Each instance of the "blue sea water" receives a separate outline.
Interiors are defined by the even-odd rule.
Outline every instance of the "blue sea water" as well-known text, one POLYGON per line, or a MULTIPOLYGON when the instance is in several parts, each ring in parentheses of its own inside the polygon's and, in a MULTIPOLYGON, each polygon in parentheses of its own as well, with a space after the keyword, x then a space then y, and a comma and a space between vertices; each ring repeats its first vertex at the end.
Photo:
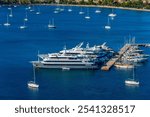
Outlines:
MULTIPOLYGON (((23 20, 25 16, 25 9, 27 6, 12 7, 13 17, 9 19, 11 26, 9 27, 4 27, 3 25, 6 21, 6 17, 9 13, 8 6, 2 6, 0 9, 0 99, 8 99, 19 100, 23 99, 42 100, 49 100, 60 99, 64 100, 69 99, 69 100, 80 99, 99 100, 104 99, 108 100, 137 99, 150 99, 150 65, 149 61, 143 64, 136 67, 136 77, 140 82, 139 87, 127 86, 123 83, 127 78, 132 77, 132 70, 122 70, 113 68, 109 71, 93 70, 75 70, 65 71, 49 69, 36 69, 36 77, 37 81, 40 86, 38 90, 29 89, 27 86, 28 81, 32 80, 33 76, 32 67, 30 61, 37 60, 37 54, 38 50, 42 53, 46 53, 57 52, 62 49, 64 45, 67 45, 67 48, 72 48, 77 44, 81 42, 89 42, 91 46, 101 44, 104 42, 116 51, 118 51, 123 45, 127 40, 129 36, 135 36, 138 43, 150 43, 150 12, 134 11, 126 10, 114 9, 114 12, 118 15, 112 20, 110 22, 112 29, 108 31, 105 30, 104 27, 107 23, 107 16, 113 10, 106 8, 101 8, 101 14, 95 14, 96 8, 89 8, 91 19, 87 20, 83 17, 86 15, 79 15, 80 7, 72 7, 73 11, 68 13, 67 9, 70 7, 65 6, 65 11, 57 14, 53 13, 55 6, 34 6, 36 11, 40 7, 41 14, 37 15, 33 12, 27 11, 29 21, 26 23, 27 29, 20 30, 18 27, 23 24, 23 20), (48 29, 47 27, 48 23, 53 17, 55 20, 56 29, 48 29)), ((150 54, 150 49, 144 48, 145 53, 150 54)), ((87 8, 82 8, 86 12, 87 8)))

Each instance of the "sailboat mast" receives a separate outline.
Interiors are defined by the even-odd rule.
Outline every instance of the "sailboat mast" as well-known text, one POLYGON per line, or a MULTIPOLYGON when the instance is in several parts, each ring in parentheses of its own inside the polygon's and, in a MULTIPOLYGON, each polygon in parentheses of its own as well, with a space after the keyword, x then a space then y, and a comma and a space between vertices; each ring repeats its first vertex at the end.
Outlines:
POLYGON ((25 20, 24 22, 24 27, 25 25, 25 20))
POLYGON ((40 12, 40 8, 38 6, 38 12, 40 12))
POLYGON ((11 8, 10 13, 12 16, 12 10, 11 8))
POLYGON ((27 14, 27 10, 26 13, 26 18, 28 18, 27 14))
POLYGON ((7 17, 7 24, 9 22, 8 18, 8 14, 7 17))
POLYGON ((89 16, 89 8, 87 8, 87 16, 89 16))
POLYGON ((108 19, 108 27, 110 25, 109 20, 109 16, 108 19))
POLYGON ((50 24, 50 19, 49 21, 49 26, 50 24))
POLYGON ((135 78, 135 66, 133 64, 133 81, 135 78))
POLYGON ((54 17, 52 20, 52 25, 54 25, 54 17))
POLYGON ((33 65, 33 78, 35 84, 35 67, 33 65))
POLYGON ((81 6, 80 12, 82 12, 82 8, 81 6))

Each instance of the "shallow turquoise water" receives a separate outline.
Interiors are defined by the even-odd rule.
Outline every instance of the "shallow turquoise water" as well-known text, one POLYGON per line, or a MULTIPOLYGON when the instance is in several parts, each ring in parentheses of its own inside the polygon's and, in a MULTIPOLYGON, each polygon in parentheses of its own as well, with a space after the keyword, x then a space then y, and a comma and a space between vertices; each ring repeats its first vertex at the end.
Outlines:
MULTIPOLYGON (((148 12, 135 11, 123 10, 116 9, 114 10, 117 15, 114 19, 110 21, 112 28, 110 31, 106 31, 104 27, 107 22, 107 16, 111 11, 111 9, 101 8, 102 14, 95 14, 94 12, 97 8, 89 8, 91 18, 90 20, 86 20, 83 15, 79 15, 80 7, 74 7, 72 12, 67 11, 68 7, 65 7, 65 11, 58 14, 53 13, 55 6, 39 6, 41 13, 40 15, 36 15, 35 12, 31 12, 27 11, 29 20, 26 24, 28 29, 22 30, 21 31, 18 27, 23 24, 23 19, 25 16, 25 10, 26 6, 18 6, 17 8, 13 8, 13 17, 9 18, 11 25, 10 27, 4 27, 3 25, 6 21, 6 15, 9 14, 8 6, 2 6, 0 9, 0 51, 1 55, 0 60, 0 99, 150 99, 150 80, 149 75, 150 65, 149 61, 136 68, 136 77, 140 82, 139 87, 124 86, 124 80, 132 76, 132 70, 121 70, 114 68, 107 72, 99 70, 77 70, 65 71, 57 70, 37 69, 36 72, 37 81, 40 86, 38 90, 32 90, 27 87, 27 82, 32 79, 32 65, 28 62, 37 59, 37 52, 39 49, 40 53, 56 52, 62 49, 65 44, 70 48, 81 42, 89 42, 91 46, 101 44, 104 42, 116 51, 123 46, 124 42, 128 39, 129 35, 131 36, 135 36, 137 42, 142 43, 150 42, 150 13, 148 12), (54 18, 55 20, 56 29, 49 30, 47 28, 48 20, 54 18)), ((150 49, 143 48, 147 54, 150 54, 150 49)), ((37 10, 37 6, 34 6, 35 10, 37 10)), ((82 9, 86 12, 86 8, 82 9)))

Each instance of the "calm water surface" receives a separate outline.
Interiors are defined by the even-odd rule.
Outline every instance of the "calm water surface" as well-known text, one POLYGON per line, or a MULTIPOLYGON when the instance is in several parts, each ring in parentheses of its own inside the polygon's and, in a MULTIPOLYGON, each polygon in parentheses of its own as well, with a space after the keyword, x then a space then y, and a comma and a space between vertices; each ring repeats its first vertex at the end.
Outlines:
MULTIPOLYGON (((101 14, 95 14, 96 8, 89 8, 91 19, 87 20, 83 17, 86 15, 79 15, 80 7, 72 7, 73 11, 69 12, 67 11, 68 7, 64 7, 65 11, 58 14, 54 14, 53 12, 56 7, 55 6, 34 6, 34 8, 37 12, 38 7, 40 8, 41 14, 37 15, 33 12, 24 9, 28 6, 19 6, 15 8, 12 8, 13 13, 13 17, 9 19, 11 26, 9 27, 4 27, 3 25, 6 21, 6 17, 9 12, 7 5, 0 8, 0 79, 0 99, 150 99, 150 76, 150 65, 149 61, 141 65, 136 68, 136 78, 140 81, 140 85, 137 87, 125 86, 124 82, 126 78, 132 77, 132 70, 121 70, 114 68, 107 72, 99 70, 72 70, 68 71, 41 69, 36 69, 36 75, 37 81, 40 86, 38 90, 32 90, 27 87, 27 82, 32 79, 33 74, 32 71, 32 66, 29 62, 33 60, 37 60, 37 52, 39 49, 40 53, 56 52, 62 49, 64 45, 67 45, 67 48, 72 48, 77 44, 81 42, 89 42, 92 46, 96 44, 101 44, 104 42, 116 51, 121 48, 130 35, 135 36, 137 42, 142 43, 150 42, 150 13, 148 12, 135 11, 123 10, 115 9, 114 11, 117 15, 114 19, 109 21, 112 27, 111 31, 107 31, 103 28, 107 23, 107 17, 110 12, 111 14, 111 9, 101 8, 101 14), (23 21, 26 11, 28 15, 27 29, 21 30, 18 27, 23 24, 23 21), (53 17, 55 20, 56 29, 48 29, 47 26, 48 23, 53 17)), ((150 54, 150 49, 144 48, 145 53, 150 54)), ((82 10, 86 12, 86 8, 82 10)))

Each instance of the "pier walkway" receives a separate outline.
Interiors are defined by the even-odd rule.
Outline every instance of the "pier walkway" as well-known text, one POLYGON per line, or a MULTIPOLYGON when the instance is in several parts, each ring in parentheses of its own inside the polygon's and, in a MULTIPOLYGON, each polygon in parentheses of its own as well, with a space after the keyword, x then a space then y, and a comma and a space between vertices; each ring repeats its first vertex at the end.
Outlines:
POLYGON ((132 45, 130 44, 125 44, 120 50, 118 53, 119 54, 117 54, 108 61, 105 65, 101 67, 101 70, 103 70, 107 71, 120 59, 123 55, 132 45))

